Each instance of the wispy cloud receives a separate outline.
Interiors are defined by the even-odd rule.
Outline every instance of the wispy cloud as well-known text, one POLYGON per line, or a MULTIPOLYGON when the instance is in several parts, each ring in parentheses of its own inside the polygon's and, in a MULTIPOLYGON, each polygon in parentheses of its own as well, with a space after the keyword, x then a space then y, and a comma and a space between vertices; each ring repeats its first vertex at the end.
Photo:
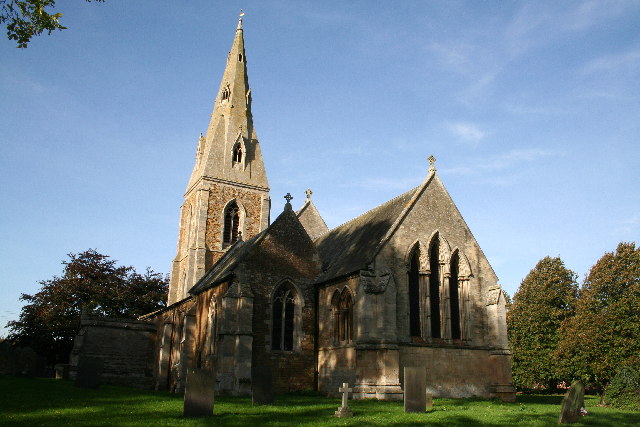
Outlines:
POLYGON ((640 49, 636 49, 616 54, 607 55, 593 60, 586 64, 582 71, 586 74, 590 74, 600 72, 608 72, 617 71, 625 69, 635 69, 636 71, 640 71, 640 49))
POLYGON ((486 137, 486 133, 481 130, 476 124, 465 122, 453 122, 447 124, 447 128, 456 136, 463 141, 477 145, 479 141, 486 137))
POLYGON ((562 155, 562 153, 555 150, 533 149, 519 149, 485 158, 479 158, 468 163, 472 166, 466 166, 446 169, 442 169, 442 173, 464 175, 473 175, 482 173, 508 170, 524 163, 529 163, 544 158, 562 155))

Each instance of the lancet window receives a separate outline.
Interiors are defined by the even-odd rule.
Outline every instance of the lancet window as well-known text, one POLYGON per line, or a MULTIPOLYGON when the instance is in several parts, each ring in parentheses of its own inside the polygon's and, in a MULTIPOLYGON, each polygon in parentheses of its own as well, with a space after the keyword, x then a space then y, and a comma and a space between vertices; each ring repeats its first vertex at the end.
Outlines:
POLYGON ((467 343, 471 340, 468 333, 470 326, 471 314, 469 310, 469 282, 472 276, 470 265, 464 253, 457 248, 451 251, 448 242, 435 232, 428 246, 418 241, 411 249, 408 256, 408 286, 407 290, 409 319, 408 323, 410 337, 414 338, 418 337, 427 341, 435 339, 442 339, 447 342, 462 341, 467 343))
POLYGON ((235 201, 232 201, 226 208, 224 214, 224 219, 223 242, 226 245, 234 243, 238 240, 239 229, 240 215, 239 207, 235 201))
POLYGON ((234 147, 232 157, 232 165, 241 164, 242 160, 243 153, 241 145, 239 141, 234 147))
POLYGON ((419 267, 419 255, 418 250, 416 247, 411 258, 409 274, 409 317, 410 335, 413 337, 417 337, 421 336, 420 308, 419 267))
POLYGON ((440 299, 440 285, 439 244, 439 238, 434 238, 429 249, 430 276, 429 281, 429 302, 431 334, 431 338, 441 338, 440 323, 440 308, 441 304, 440 299))
POLYGON ((347 343, 353 341, 353 299, 350 291, 346 288, 340 293, 336 289, 332 301, 332 307, 334 322, 334 341, 336 344, 341 343, 347 343))
POLYGON ((295 326, 296 292, 293 286, 289 283, 285 282, 279 286, 274 295, 272 305, 272 349, 289 351, 293 350, 295 326))
POLYGON ((230 96, 230 90, 228 86, 226 86, 223 90, 221 96, 221 100, 224 101, 228 100, 230 96))
POLYGON ((449 288, 450 310, 451 334, 451 338, 458 341, 461 337, 460 307, 459 286, 459 254, 457 251, 452 258, 450 268, 449 288))

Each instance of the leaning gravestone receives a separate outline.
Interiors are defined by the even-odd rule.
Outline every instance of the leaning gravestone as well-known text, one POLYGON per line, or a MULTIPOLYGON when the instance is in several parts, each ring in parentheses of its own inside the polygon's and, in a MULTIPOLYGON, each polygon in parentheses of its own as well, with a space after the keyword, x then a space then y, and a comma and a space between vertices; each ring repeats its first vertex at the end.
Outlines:
POLYGON ((404 412, 425 412, 427 404, 426 387, 426 367, 404 367, 404 412))
POLYGON ((573 423, 577 421, 581 412, 581 408, 584 408, 584 386, 582 382, 578 380, 573 382, 571 386, 566 393, 562 401, 562 407, 559 422, 560 424, 567 423, 573 423))
POLYGON ((75 384, 77 387, 88 388, 98 388, 101 384, 101 379, 103 367, 103 361, 101 358, 89 357, 80 357, 78 363, 75 384))
POLYGON ((256 367, 252 367, 251 381, 252 395, 252 400, 253 404, 261 405, 264 404, 273 404, 273 395, 272 372, 271 368, 267 366, 258 366, 256 367))
POLYGON ((194 369, 187 369, 186 388, 184 398, 184 417, 200 417, 213 415, 215 385, 216 377, 214 369, 203 369, 198 368, 194 369))

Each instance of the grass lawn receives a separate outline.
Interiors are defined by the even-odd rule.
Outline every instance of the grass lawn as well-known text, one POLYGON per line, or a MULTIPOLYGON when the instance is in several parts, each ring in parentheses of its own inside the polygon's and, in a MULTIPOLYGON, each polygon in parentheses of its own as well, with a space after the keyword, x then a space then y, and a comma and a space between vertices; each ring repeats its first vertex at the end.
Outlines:
MULTIPOLYGON (((264 426, 306 425, 323 426, 361 425, 378 426, 414 426, 427 424, 438 426, 464 425, 507 426, 521 425, 532 426, 556 425, 559 414, 562 395, 536 395, 518 396, 518 403, 511 404, 488 400, 467 400, 435 399, 433 411, 423 414, 404 414, 402 402, 385 402, 370 400, 349 402, 354 413, 354 418, 339 419, 332 416, 339 405, 339 400, 316 395, 277 395, 273 406, 252 406, 250 399, 243 397, 217 397, 215 401, 214 416, 202 419, 186 419, 182 417, 182 396, 113 386, 103 386, 97 390, 78 389, 70 382, 51 379, 0 377, 0 425, 20 426, 61 425, 95 426, 99 425, 118 426, 159 426, 163 425, 196 426, 216 425, 227 426, 264 426)), ((597 398, 588 395, 585 403, 590 414, 575 425, 608 426, 640 426, 640 413, 596 407, 597 398)))

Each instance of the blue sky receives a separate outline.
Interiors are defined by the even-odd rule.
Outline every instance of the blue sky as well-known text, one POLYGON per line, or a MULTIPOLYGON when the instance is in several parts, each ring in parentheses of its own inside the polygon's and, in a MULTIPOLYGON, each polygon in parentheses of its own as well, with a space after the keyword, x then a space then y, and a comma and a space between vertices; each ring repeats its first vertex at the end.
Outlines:
POLYGON ((640 147, 640 3, 636 1, 534 2, 506 1, 415 2, 315 1, 173 2, 108 0, 103 4, 58 0, 66 31, 35 38, 26 50, 0 39, 0 291, 0 325, 19 316, 19 294, 37 292, 39 281, 60 273, 67 253, 93 248, 125 264, 167 273, 176 248, 179 207, 194 161, 198 134, 205 131, 241 7, 245 10, 244 28, 255 123, 271 185, 272 219, 281 212, 287 191, 294 195, 294 208, 301 205, 306 187, 312 187, 314 202, 331 228, 419 184, 427 174, 429 154, 435 155, 440 176, 507 291, 512 294, 540 257, 558 255, 582 278, 599 257, 622 241, 640 241, 640 147))

